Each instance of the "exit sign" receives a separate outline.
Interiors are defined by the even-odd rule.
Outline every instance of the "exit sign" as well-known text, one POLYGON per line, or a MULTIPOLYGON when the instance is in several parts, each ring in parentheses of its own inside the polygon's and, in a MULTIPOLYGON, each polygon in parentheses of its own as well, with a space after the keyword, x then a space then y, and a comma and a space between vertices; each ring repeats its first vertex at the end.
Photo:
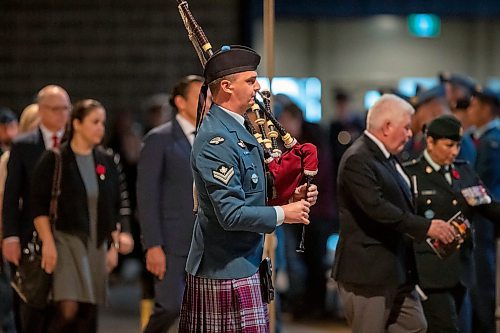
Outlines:
POLYGON ((416 37, 423 38, 434 38, 439 36, 441 28, 441 24, 440 19, 437 15, 431 14, 412 14, 408 16, 408 27, 410 34, 416 37))

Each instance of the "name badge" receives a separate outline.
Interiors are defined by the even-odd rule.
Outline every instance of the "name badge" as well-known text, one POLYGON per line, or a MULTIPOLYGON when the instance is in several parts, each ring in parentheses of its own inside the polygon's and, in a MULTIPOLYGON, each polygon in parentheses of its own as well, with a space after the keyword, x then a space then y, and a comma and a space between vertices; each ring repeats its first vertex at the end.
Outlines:
POLYGON ((421 195, 435 195, 437 194, 436 190, 422 190, 421 193, 421 195))

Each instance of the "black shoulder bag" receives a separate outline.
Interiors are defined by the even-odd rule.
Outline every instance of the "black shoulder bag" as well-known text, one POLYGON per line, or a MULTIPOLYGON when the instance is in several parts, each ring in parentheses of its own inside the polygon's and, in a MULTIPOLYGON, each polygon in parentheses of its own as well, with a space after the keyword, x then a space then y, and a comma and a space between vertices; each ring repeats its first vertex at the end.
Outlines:
MULTIPOLYGON (((52 275, 45 272, 41 265, 42 258, 41 254, 42 246, 41 242, 35 230, 32 238, 22 250, 20 262, 10 284, 24 302, 31 306, 38 308, 43 308, 48 304, 52 287, 52 275)), ((55 165, 52 186, 51 198, 49 212, 49 218, 52 230, 54 229, 54 224, 57 218, 57 210, 58 198, 60 193, 61 171, 62 165, 60 151, 53 150, 55 158, 55 165)))

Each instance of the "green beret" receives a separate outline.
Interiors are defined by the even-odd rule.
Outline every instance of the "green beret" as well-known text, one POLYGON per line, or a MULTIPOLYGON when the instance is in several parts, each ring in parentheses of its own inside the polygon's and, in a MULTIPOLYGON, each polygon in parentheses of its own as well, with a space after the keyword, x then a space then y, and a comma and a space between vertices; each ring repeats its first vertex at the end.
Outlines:
POLYGON ((463 129, 461 124, 459 120, 455 117, 451 115, 444 115, 435 119, 428 124, 427 128, 426 135, 431 137, 435 139, 449 139, 455 141, 460 141, 462 137, 463 133, 463 129))
POLYGON ((207 83, 210 83, 215 80, 228 75, 248 71, 255 71, 260 62, 260 56, 252 49, 248 47, 237 45, 232 45, 230 46, 224 46, 210 57, 205 66, 204 72, 204 76, 207 83))

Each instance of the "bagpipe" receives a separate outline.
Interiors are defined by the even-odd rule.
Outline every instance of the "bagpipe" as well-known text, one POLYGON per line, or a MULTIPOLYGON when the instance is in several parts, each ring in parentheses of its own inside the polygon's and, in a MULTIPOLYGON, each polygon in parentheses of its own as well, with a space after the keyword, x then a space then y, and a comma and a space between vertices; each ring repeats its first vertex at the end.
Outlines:
MULTIPOLYGON (((259 92, 262 102, 256 98, 256 102, 249 111, 256 115, 252 125, 247 112, 244 116, 249 125, 248 127, 263 149, 269 186, 268 197, 268 205, 287 205, 296 188, 305 180, 308 188, 313 178, 318 173, 318 159, 316 146, 310 143, 299 144, 275 118, 271 109, 271 93, 268 89, 259 92), (279 150, 278 137, 283 141, 284 151, 279 150)), ((193 45, 203 67, 214 52, 203 30, 197 22, 188 7, 187 0, 177 0, 179 12, 188 34, 189 39, 193 45)), ((301 243, 297 251, 304 252, 304 228, 301 243)), ((197 127, 202 117, 198 115, 197 127)))

